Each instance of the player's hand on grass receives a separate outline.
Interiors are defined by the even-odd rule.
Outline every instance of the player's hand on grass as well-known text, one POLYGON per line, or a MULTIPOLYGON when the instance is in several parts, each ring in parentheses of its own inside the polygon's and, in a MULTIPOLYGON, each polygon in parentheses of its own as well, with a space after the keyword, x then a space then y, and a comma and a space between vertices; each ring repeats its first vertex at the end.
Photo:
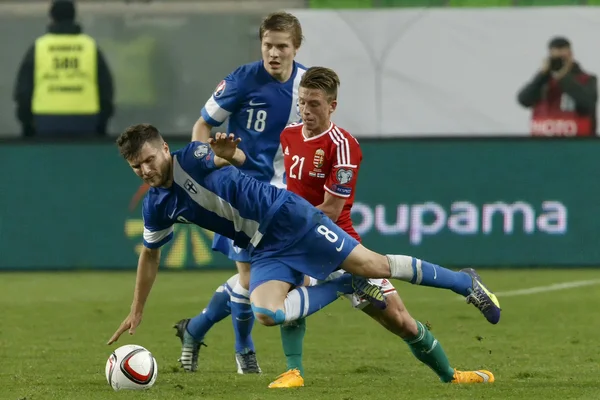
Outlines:
POLYGON ((124 332, 128 330, 130 335, 134 334, 137 327, 141 322, 142 318, 142 313, 130 313, 125 319, 107 343, 109 345, 115 343, 124 332))
POLYGON ((208 142, 216 156, 218 156, 228 161, 233 159, 237 149, 237 145, 241 142, 241 138, 235 138, 235 134, 229 134, 217 132, 214 138, 209 138, 208 142))

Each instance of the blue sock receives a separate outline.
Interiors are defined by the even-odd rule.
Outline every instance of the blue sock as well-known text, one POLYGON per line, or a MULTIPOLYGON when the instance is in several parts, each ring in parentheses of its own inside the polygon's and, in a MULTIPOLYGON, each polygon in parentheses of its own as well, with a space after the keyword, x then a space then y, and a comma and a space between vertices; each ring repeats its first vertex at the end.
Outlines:
MULTIPOLYGON (((450 289, 456 293, 465 296, 469 295, 472 284, 472 278, 466 272, 453 271, 420 259, 421 263, 422 279, 420 285, 433 287, 450 289)), ((417 264, 417 259, 413 258, 413 263, 417 264)))
POLYGON ((391 277, 419 285, 440 288, 449 289, 460 295, 467 296, 472 288, 472 279, 467 273, 458 271, 458 272, 447 269, 435 264, 409 256, 397 255, 387 255, 390 265, 391 277))
POLYGON ((203 341, 206 334, 212 327, 215 324, 230 315, 230 297, 229 292, 225 289, 227 284, 226 282, 216 291, 205 309, 188 323, 187 330, 197 341, 203 341))
POLYGON ((250 351, 254 352, 255 349, 251 334, 255 318, 249 299, 249 291, 244 289, 238 282, 231 293, 231 313, 235 336, 235 351, 239 353, 246 353, 250 351))
POLYGON ((338 298, 340 294, 349 294, 354 292, 352 285, 352 275, 346 273, 340 277, 324 283, 314 286, 297 288, 290 292, 285 301, 285 320, 288 321, 296 320, 303 317, 306 317, 320 310, 334 301, 338 298))
POLYGON ((284 310, 278 310, 274 312, 268 309, 252 306, 254 312, 263 314, 268 316, 273 320, 275 324, 282 324, 286 322, 294 321, 312 314, 320 310, 337 299, 340 294, 346 294, 353 293, 352 282, 352 276, 349 274, 345 274, 340 277, 324 283, 315 286, 305 287, 299 287, 289 292, 284 302, 284 310))

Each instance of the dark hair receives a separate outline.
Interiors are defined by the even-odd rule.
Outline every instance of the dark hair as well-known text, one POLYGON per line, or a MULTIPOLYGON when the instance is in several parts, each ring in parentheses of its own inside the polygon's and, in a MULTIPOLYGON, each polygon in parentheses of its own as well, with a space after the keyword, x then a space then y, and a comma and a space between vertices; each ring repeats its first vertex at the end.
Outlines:
POLYGON ((264 34, 268 31, 288 32, 292 37, 293 44, 297 49, 301 46, 303 39, 302 28, 298 19, 292 14, 285 12, 277 12, 267 15, 263 20, 259 29, 259 39, 262 41, 264 34))
POLYGON ((554 37, 549 41, 548 46, 549 49, 554 49, 552 48, 558 49, 568 48, 572 47, 568 39, 564 37, 554 37))
POLYGON ((340 85, 340 81, 336 72, 331 69, 324 67, 311 67, 302 76, 299 86, 309 89, 318 89, 325 92, 329 101, 336 100, 338 88, 340 85))
POLYGON ((49 12, 50 17, 57 22, 70 21, 74 21, 76 13, 75 9, 75 5, 73 1, 69 0, 54 0, 51 5, 49 12))
POLYGON ((130 126, 120 135, 116 141, 121 156, 127 160, 134 158, 138 154, 146 142, 155 142, 162 143, 163 139, 157 128, 150 124, 145 123, 130 126))

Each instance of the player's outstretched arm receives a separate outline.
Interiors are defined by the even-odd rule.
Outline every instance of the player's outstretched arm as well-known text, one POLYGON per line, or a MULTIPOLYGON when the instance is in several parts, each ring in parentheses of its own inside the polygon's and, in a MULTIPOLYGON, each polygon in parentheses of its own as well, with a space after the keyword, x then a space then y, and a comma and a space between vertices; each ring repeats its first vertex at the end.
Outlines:
POLYGON ((234 134, 229 134, 217 132, 214 139, 210 138, 208 141, 215 155, 214 162, 216 166, 220 168, 224 166, 231 165, 238 167, 244 163, 246 159, 245 153, 236 146, 241 142, 241 138, 235 138, 234 134))
POLYGON ((192 141, 198 141, 204 143, 208 142, 211 135, 212 126, 207 122, 206 122, 202 116, 196 122, 193 127, 192 136, 192 141))
POLYGON ((143 247, 139 257, 137 270, 136 281, 133 300, 131 307, 130 313, 110 339, 107 344, 111 344, 117 341, 121 334, 128 330, 130 335, 134 334, 137 327, 141 322, 144 307, 156 277, 159 265, 161 252, 160 248, 154 249, 143 247))

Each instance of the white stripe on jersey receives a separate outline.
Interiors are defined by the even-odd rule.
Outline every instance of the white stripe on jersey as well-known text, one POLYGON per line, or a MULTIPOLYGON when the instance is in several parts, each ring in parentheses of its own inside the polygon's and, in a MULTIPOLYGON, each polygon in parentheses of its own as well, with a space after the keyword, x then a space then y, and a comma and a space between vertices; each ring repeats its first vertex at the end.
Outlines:
POLYGON ((144 227, 143 234, 143 238, 146 242, 151 244, 160 242, 162 240, 166 237, 173 232, 173 226, 163 230, 157 231, 151 231, 144 227))
POLYGON ((204 106, 205 109, 211 118, 220 123, 224 122, 228 117, 232 113, 220 107, 216 101, 215 102, 214 96, 211 96, 204 106))
POLYGON ((298 105, 298 94, 300 82, 306 70, 298 66, 296 74, 294 80, 292 88, 292 100, 287 124, 299 122, 301 118, 298 105))
MULTIPOLYGON (((301 121, 298 105, 298 95, 299 85, 302 77, 306 71, 305 69, 298 67, 294 80, 292 88, 292 98, 287 125, 301 121)), ((283 151, 281 144, 280 144, 274 157, 273 162, 274 173, 272 178, 270 184, 279 188, 286 188, 286 184, 284 182, 284 175, 285 171, 283 151)))
POLYGON ((186 191, 189 197, 201 207, 216 214, 221 217, 233 222, 236 232, 243 232, 251 239, 251 243, 256 246, 262 237, 262 234, 258 231, 259 223, 253 220, 242 218, 239 213, 240 212, 225 200, 214 193, 208 190, 196 182, 180 165, 175 155, 173 165, 174 182, 181 187, 185 189, 185 182, 190 180, 196 188, 197 193, 193 193, 187 190, 186 191))
POLYGON ((286 185, 283 178, 285 171, 283 151, 280 143, 274 156, 273 163, 273 176, 270 182, 270 184, 274 186, 282 189, 286 189, 286 185))
POLYGON ((335 125, 331 131, 329 131, 329 135, 332 140, 336 145, 337 155, 337 164, 333 167, 339 167, 343 166, 347 167, 356 168, 356 165, 351 164, 350 151, 350 147, 347 139, 339 130, 335 125))

